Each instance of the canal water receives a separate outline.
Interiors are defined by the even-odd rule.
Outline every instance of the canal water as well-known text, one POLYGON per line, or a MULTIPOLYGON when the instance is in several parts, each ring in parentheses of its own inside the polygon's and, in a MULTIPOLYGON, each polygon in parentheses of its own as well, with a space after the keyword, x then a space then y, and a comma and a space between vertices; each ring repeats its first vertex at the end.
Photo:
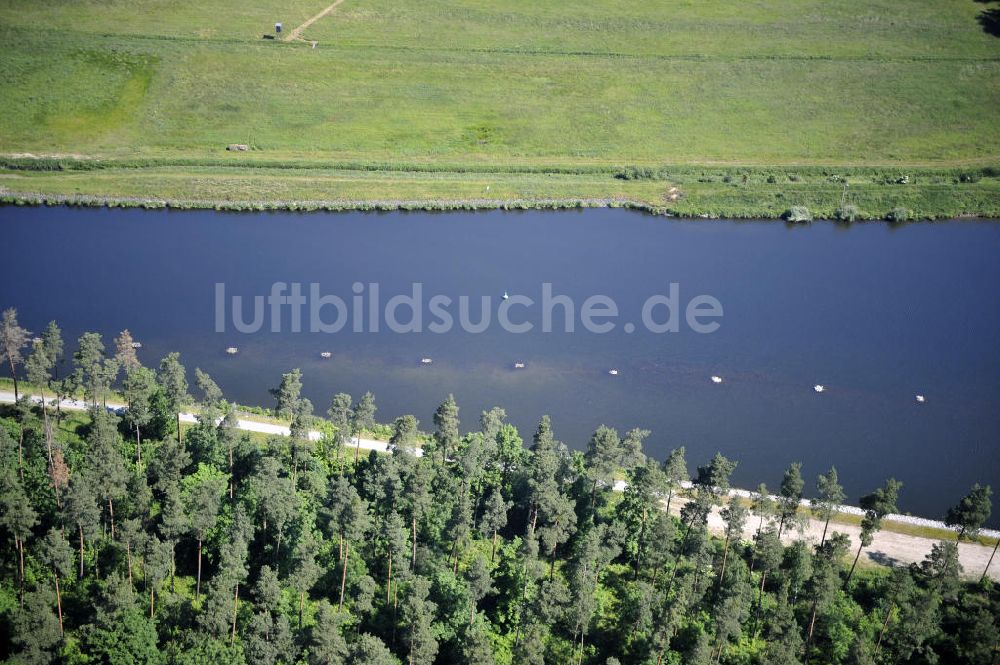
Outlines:
POLYGON ((892 476, 904 481, 901 509, 937 518, 975 482, 1000 484, 1000 224, 966 221, 904 225, 815 223, 793 227, 777 222, 675 221, 619 210, 446 213, 231 214, 215 212, 0 207, 0 307, 17 307, 22 325, 38 332, 53 318, 71 339, 93 329, 110 339, 125 327, 143 344, 139 359, 153 367, 167 351, 179 351, 193 381, 194 366, 210 372, 232 400, 272 406, 269 391, 290 368, 302 368, 305 394, 323 414, 335 392, 374 392, 382 422, 412 412, 429 431, 434 407, 452 392, 459 402, 464 430, 476 427, 481 410, 501 404, 527 441, 540 415, 551 414, 557 438, 580 450, 598 424, 651 429, 646 452, 661 459, 675 446, 686 446, 692 468, 718 451, 739 461, 734 483, 750 488, 763 481, 775 489, 788 462, 801 461, 810 493, 816 474, 835 464, 852 501, 892 476), (257 296, 261 299, 259 330, 253 326, 257 296), (491 320, 480 332, 483 315, 483 297, 491 320))

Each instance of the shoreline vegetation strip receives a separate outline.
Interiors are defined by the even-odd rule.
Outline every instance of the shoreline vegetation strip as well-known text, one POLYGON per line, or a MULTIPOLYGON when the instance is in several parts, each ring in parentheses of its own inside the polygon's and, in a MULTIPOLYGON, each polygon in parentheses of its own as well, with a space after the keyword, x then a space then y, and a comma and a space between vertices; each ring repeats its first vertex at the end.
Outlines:
POLYGON ((843 221, 886 220, 895 222, 962 218, 1000 218, 1000 166, 887 166, 785 165, 776 166, 694 165, 529 164, 439 163, 226 157, 176 158, 102 158, 20 155, 0 157, 0 204, 199 209, 234 211, 279 210, 301 211, 558 209, 592 207, 624 207, 658 215, 695 218, 776 219, 800 222, 813 218, 843 221))
MULTIPOLYGON (((237 404, 236 409, 240 416, 250 416, 251 420, 244 421, 241 417, 240 428, 245 430, 280 436, 289 436, 290 432, 286 423, 276 418, 254 420, 253 416, 258 414, 260 407, 244 407, 237 404), (258 430, 250 427, 254 422, 264 426, 258 430)), ((941 521, 917 516, 900 514, 888 514, 883 519, 887 522, 892 522, 940 530, 954 533, 958 531, 941 521)), ((379 452, 389 452, 389 444, 387 440, 373 439, 362 439, 362 448, 379 452)), ((86 410, 87 406, 79 400, 71 398, 60 401, 60 406, 69 410, 86 410)), ((865 511, 856 506, 844 504, 837 507, 837 511, 846 515, 863 516, 865 511)), ((745 489, 733 488, 727 494, 750 500, 753 493, 745 489)), ((1000 530, 985 529, 980 530, 980 536, 989 539, 1000 539, 1000 530)), ((196 421, 196 412, 190 411, 180 414, 181 421, 189 424, 196 421)), ((3 389, 0 393, 0 403, 13 403, 13 395, 3 389)), ((800 506, 807 515, 813 506, 809 499, 801 499, 800 506)), ((126 408, 124 403, 107 402, 106 408, 113 411, 126 408)), ((309 429, 309 440, 319 440, 324 435, 322 431, 309 429)), ((621 492, 625 490, 627 484, 622 480, 615 480, 613 487, 614 491, 621 492)), ((28 397, 33 403, 40 404, 42 397, 36 394, 32 394, 28 397)), ((689 490, 695 486, 689 481, 685 481, 681 483, 682 489, 689 490)), ((344 446, 350 448, 355 444, 353 440, 344 446)), ((778 495, 770 495, 771 500, 778 500, 778 495)), ((5 378, 0 384, 5 387, 8 382, 5 378)), ((55 406, 55 399, 48 402, 55 406)))

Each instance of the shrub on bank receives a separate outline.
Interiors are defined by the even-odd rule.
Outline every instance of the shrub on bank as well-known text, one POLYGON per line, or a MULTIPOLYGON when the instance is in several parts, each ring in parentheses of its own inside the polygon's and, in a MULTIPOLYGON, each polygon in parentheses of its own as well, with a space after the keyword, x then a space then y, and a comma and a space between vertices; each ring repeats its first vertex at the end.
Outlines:
POLYGON ((910 210, 904 207, 895 207, 886 214, 885 219, 890 222, 903 222, 910 221, 913 217, 913 216, 910 210))
POLYGON ((786 221, 794 223, 804 223, 812 221, 812 216, 808 208, 803 206, 791 206, 781 217, 786 221))
POLYGON ((853 222, 860 217, 859 209, 854 204, 847 204, 837 208, 834 215, 836 220, 840 221, 853 222))
POLYGON ((631 166, 617 170, 614 174, 615 179, 628 180, 661 180, 666 179, 667 175, 665 171, 658 169, 654 169, 647 167, 635 167, 631 166))

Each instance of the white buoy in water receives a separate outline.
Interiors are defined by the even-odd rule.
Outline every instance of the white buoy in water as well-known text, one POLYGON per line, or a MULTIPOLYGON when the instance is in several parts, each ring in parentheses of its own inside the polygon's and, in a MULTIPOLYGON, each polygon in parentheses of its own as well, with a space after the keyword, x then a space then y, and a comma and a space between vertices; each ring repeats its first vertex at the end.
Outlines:
POLYGON ((919 403, 925 403, 926 400, 924 395, 922 395, 918 394, 917 396, 916 394, 916 401, 919 403))
POLYGON ((714 375, 712 376, 711 377, 711 381, 716 384, 720 384, 723 383, 723 378, 719 376, 715 375, 714 375))
POLYGON ((507 291, 505 291, 502 297, 504 301, 505 300, 508 300, 510 296, 509 295, 507 291))
POLYGON ((813 388, 815 392, 820 393, 824 392, 826 390, 825 386, 821 384, 816 384, 813 388))
POLYGON ((611 369, 610 369, 608 373, 613 376, 617 376, 619 372, 618 369, 613 368, 611 369))

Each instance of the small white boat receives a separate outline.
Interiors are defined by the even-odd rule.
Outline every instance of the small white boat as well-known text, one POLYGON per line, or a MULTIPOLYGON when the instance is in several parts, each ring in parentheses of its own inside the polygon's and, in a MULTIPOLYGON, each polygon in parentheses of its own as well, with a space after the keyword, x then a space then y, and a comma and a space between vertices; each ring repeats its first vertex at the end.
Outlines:
POLYGON ((505 300, 508 300, 510 296, 509 295, 507 291, 505 291, 502 297, 504 301, 505 300))
POLYGON ((715 375, 714 375, 712 376, 711 377, 711 381, 716 384, 720 384, 723 383, 723 378, 719 376, 715 375))
POLYGON ((421 364, 430 364, 433 362, 432 358, 428 357, 424 357, 420 359, 421 364))
POLYGON ((820 393, 825 392, 826 388, 824 385, 820 384, 816 384, 813 388, 816 393, 820 393))
POLYGON ((526 366, 524 362, 515 362, 514 364, 514 368, 517 369, 524 369, 526 366))
POLYGON ((920 403, 925 403, 926 400, 924 395, 919 394, 915 396, 917 402, 920 403))
POLYGON ((328 351, 325 351, 320 353, 320 357, 324 359, 328 359, 332 357, 332 353, 328 351))
POLYGON ((131 343, 132 348, 137 349, 143 348, 142 347, 142 343, 137 341, 135 341, 131 343))
POLYGON ((225 350, 227 354, 232 355, 234 355, 238 353, 238 348, 234 346, 230 346, 225 350))
POLYGON ((619 370, 615 368, 613 368, 608 371, 609 375, 616 376, 619 374, 619 370))

